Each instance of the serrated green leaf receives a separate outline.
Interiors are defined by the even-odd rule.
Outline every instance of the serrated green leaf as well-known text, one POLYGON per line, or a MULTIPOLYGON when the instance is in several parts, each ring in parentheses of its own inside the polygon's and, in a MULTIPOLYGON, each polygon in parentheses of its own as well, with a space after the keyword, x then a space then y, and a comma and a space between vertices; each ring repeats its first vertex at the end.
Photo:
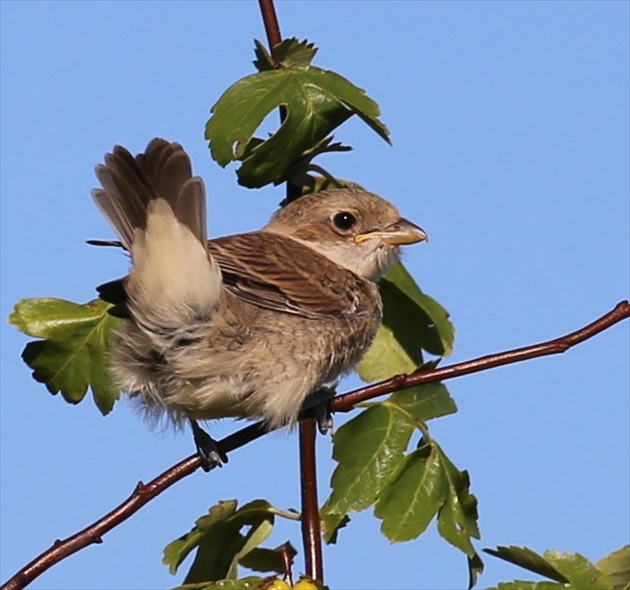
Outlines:
POLYGON ((376 504, 374 514, 382 520, 381 531, 393 543, 406 541, 416 538, 424 531, 443 505, 446 497, 447 489, 439 451, 435 443, 428 443, 408 455, 403 461, 388 486, 386 486, 376 504))
POLYGON ((427 422, 428 420, 452 414, 457 412, 457 407, 454 401, 451 397, 446 386, 441 383, 432 383, 399 391, 392 394, 388 401, 398 406, 410 414, 416 420, 427 422))
POLYGON ((497 546, 497 549, 483 548, 484 552, 509 562, 540 575, 561 583, 567 583, 570 581, 566 577, 544 558, 532 550, 526 547, 510 546, 497 546))
POLYGON ((331 479, 332 494, 322 509, 323 513, 341 515, 362 510, 372 505, 378 496, 382 486, 389 480, 403 458, 403 452, 407 447, 415 425, 408 415, 394 405, 375 404, 346 423, 335 433, 334 440, 333 457, 338 463, 331 479))
POLYGON ((360 378, 367 382, 383 380, 397 374, 414 372, 423 362, 422 349, 434 355, 447 356, 451 353, 454 339, 454 328, 448 317, 448 313, 434 299, 423 293, 401 263, 397 262, 379 283, 380 292, 383 302, 383 321, 370 348, 362 358, 357 368, 360 378))
POLYGON ((273 59, 276 64, 282 67, 287 67, 306 68, 312 61, 318 50, 314 45, 306 40, 300 42, 296 37, 283 40, 272 48, 273 59))
POLYGON ((614 590, 630 590, 630 545, 626 545, 618 550, 614 551, 598 561, 595 565, 598 569, 606 575, 613 585, 614 590))
POLYGON ((471 557, 477 553, 471 543, 471 537, 479 539, 477 500, 469 491, 470 483, 468 472, 458 470, 440 448, 441 462, 443 468, 448 489, 446 501, 438 516, 438 530, 445 539, 471 557))
POLYGON ((112 385, 108 373, 106 363, 111 333, 119 321, 106 313, 110 305, 100 300, 95 300, 83 305, 64 300, 51 298, 23 299, 15 307, 8 321, 26 334, 43 340, 28 343, 21 357, 33 371, 33 378, 44 384, 51 394, 61 393, 66 402, 76 404, 82 401, 89 387, 92 391, 95 403, 104 416, 111 410, 120 393, 112 385))
POLYGON ((206 126, 206 138, 210 141, 211 156, 223 167, 235 160, 244 161, 237 171, 239 183, 250 188, 258 188, 270 183, 278 184, 286 180, 290 168, 309 151, 313 149, 349 117, 354 114, 360 117, 384 139, 389 141, 389 131, 379 120, 380 112, 377 104, 365 95, 364 91, 337 74, 311 66, 297 65, 303 57, 292 56, 292 66, 269 70, 267 59, 262 52, 256 51, 259 58, 257 65, 265 70, 245 77, 234 84, 221 96, 211 110, 212 115, 206 126), (268 114, 278 107, 285 108, 286 117, 279 129, 269 138, 263 141, 252 136, 268 114))
POLYGON ((553 550, 548 550, 543 553, 543 558, 564 576, 568 579, 572 587, 582 590, 613 590, 613 585, 610 579, 593 564, 583 556, 577 553, 561 552, 553 550))
POLYGON ((266 71, 274 69, 275 65, 272 58, 270 54, 265 47, 259 40, 255 39, 254 44, 255 46, 254 51, 256 58, 253 62, 253 64, 259 72, 266 71))
POLYGON ((469 575, 469 589, 474 586, 484 567, 481 559, 471 542, 471 538, 479 539, 477 500, 469 491, 470 481, 467 471, 459 471, 438 446, 447 489, 445 502, 438 515, 438 531, 443 538, 466 554, 468 559, 469 575))

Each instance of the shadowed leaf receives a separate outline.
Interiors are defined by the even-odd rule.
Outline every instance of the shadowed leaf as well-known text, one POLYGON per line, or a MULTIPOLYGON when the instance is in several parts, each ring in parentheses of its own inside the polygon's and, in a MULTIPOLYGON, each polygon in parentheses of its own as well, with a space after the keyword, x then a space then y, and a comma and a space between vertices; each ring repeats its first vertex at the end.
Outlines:
POLYGON ((170 573, 175 574, 183 561, 193 550, 197 550, 191 567, 185 579, 185 584, 195 584, 236 578, 238 563, 259 546, 272 532, 276 510, 267 502, 263 500, 252 501, 239 509, 235 500, 221 502, 211 507, 209 513, 199 518, 191 531, 167 545, 164 550, 163 563, 169 566, 170 573), (245 526, 247 531, 241 532, 245 526))
POLYGON ((454 339, 454 328, 448 317, 448 313, 434 299, 423 293, 401 263, 397 262, 388 272, 379 284, 383 305, 383 321, 370 348, 358 364, 358 375, 366 382, 383 380, 397 374, 414 372, 423 362, 422 349, 436 356, 448 356, 452 350, 454 339))

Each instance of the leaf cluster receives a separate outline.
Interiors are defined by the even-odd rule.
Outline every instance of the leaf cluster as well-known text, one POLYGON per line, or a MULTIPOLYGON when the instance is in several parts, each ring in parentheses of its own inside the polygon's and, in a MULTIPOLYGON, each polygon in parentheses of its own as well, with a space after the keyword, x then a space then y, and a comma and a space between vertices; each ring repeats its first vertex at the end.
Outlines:
POLYGON ((308 42, 289 38, 273 48, 270 55, 257 40, 255 65, 259 71, 238 81, 227 89, 212 108, 205 132, 212 158, 223 167, 236 160, 241 163, 236 172, 239 184, 249 188, 258 188, 272 183, 276 185, 287 181, 298 186, 307 184, 308 171, 312 160, 321 153, 350 150, 347 146, 332 142, 331 132, 353 115, 358 116, 388 143, 390 133, 380 119, 380 108, 365 92, 337 73, 313 66, 311 62, 317 50, 308 42), (269 114, 278 108, 282 108, 283 120, 279 128, 266 139, 253 135, 269 114))
POLYGON ((168 544, 164 550, 163 564, 168 565, 170 573, 175 574, 182 563, 191 552, 195 551, 195 556, 182 588, 188 588, 192 585, 205 585, 224 580, 236 580, 239 565, 261 572, 284 572, 286 558, 292 560, 296 552, 289 542, 272 549, 259 547, 272 532, 276 514, 295 519, 294 515, 277 510, 264 500, 255 500, 239 508, 236 500, 220 501, 209 509, 209 513, 197 519, 194 527, 186 534, 168 544))
POLYGON ((331 478, 332 493, 322 509, 325 539, 329 542, 336 542, 339 529, 349 523, 349 515, 374 506, 374 516, 381 520, 381 532, 393 543, 412 540, 421 535, 435 518, 440 535, 467 555, 469 567, 469 587, 473 585, 483 569, 482 563, 471 542, 472 538, 479 538, 477 500, 469 491, 470 483, 467 472, 458 470, 446 455, 438 443, 430 437, 426 421, 458 411, 444 384, 430 384, 394 393, 386 402, 369 404, 367 409, 343 425, 336 434, 333 457, 338 464, 331 478), (413 450, 407 452, 415 431, 421 435, 413 450))

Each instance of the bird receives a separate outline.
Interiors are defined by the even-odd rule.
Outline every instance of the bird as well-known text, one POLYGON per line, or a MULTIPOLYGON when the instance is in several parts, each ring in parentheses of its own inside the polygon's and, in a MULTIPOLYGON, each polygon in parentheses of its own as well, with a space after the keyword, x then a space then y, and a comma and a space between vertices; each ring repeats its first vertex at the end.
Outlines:
POLYGON ((92 190, 92 198, 119 238, 115 243, 127 251, 131 262, 128 275, 97 287, 100 298, 112 304, 109 312, 123 320, 115 332, 107 365, 115 386, 130 396, 149 419, 158 422, 164 418, 177 427, 190 422, 204 470, 220 465, 228 460, 197 422, 222 418, 262 419, 266 429, 294 426, 308 397, 351 370, 372 343, 383 313, 377 282, 398 258, 400 246, 425 241, 428 235, 418 226, 402 217, 392 202, 359 188, 340 188, 306 194, 278 209, 261 230, 207 239, 205 186, 201 177, 193 176, 190 158, 180 144, 155 137, 137 157, 118 144, 94 170, 101 187, 92 190))

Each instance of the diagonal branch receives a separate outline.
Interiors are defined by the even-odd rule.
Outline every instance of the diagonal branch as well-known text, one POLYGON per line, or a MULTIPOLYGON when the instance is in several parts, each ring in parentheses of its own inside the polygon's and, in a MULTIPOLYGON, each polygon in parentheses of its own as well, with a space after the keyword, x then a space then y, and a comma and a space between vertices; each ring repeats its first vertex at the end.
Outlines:
MULTIPOLYGON (((358 403, 399 390, 419 385, 453 378, 543 356, 565 352, 570 348, 595 336, 630 316, 630 302, 622 301, 612 310, 595 321, 572 333, 546 342, 487 356, 425 372, 407 375, 399 375, 385 381, 358 389, 335 398, 330 404, 331 411, 348 412, 358 403)), ((23 588, 48 569, 61 560, 89 545, 102 542, 102 536, 127 519, 164 490, 195 471, 201 466, 198 455, 193 455, 170 468, 147 484, 138 483, 130 497, 109 513, 81 531, 64 540, 58 540, 47 550, 24 567, 2 586, 0 590, 18 590, 23 588)), ((260 423, 255 423, 223 439, 219 444, 223 452, 228 453, 266 434, 264 426, 260 423)))
POLYGON ((630 316, 630 301, 624 300, 617 304, 614 309, 585 327, 566 335, 546 342, 481 357, 468 361, 424 372, 395 376, 387 380, 335 397, 330 404, 330 411, 347 412, 354 408, 356 404, 384 394, 424 384, 436 382, 534 358, 555 354, 564 353, 570 348, 596 335, 630 316))

